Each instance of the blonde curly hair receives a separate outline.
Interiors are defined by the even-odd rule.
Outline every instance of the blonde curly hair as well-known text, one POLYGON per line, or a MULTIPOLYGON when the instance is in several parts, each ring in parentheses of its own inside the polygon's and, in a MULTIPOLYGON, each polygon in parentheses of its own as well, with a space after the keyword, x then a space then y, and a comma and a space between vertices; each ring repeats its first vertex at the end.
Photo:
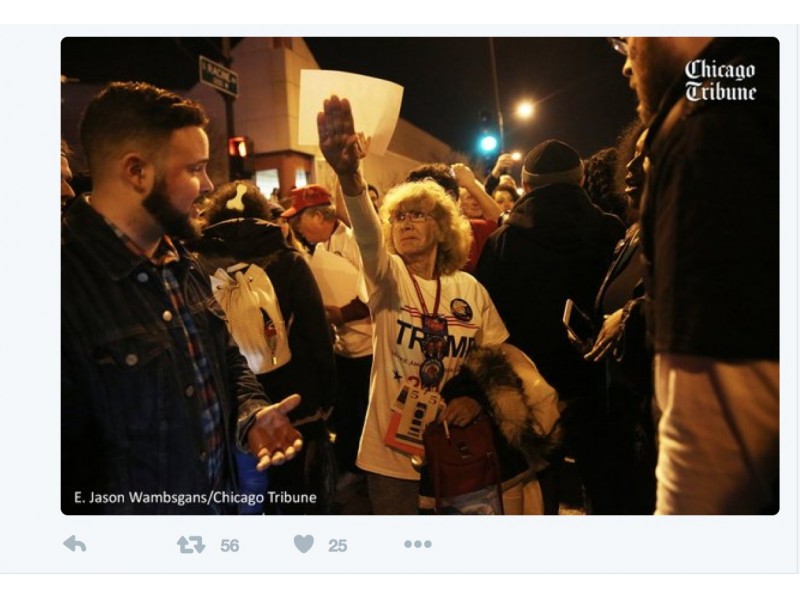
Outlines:
POLYGON ((399 212, 417 210, 430 214, 437 225, 439 232, 437 248, 436 267, 439 274, 450 275, 459 270, 466 264, 473 237, 470 223, 461 213, 455 202, 438 184, 430 179, 400 184, 386 193, 380 211, 386 247, 390 253, 398 254, 393 242, 392 227, 389 219, 399 212))

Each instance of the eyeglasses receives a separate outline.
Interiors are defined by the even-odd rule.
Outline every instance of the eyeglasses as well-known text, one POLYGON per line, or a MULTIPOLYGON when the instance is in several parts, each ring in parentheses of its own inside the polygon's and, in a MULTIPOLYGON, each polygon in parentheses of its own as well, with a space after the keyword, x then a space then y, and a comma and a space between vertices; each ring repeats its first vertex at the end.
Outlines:
POLYGON ((621 37, 610 37, 608 39, 613 49, 624 56, 628 57, 629 50, 627 38, 621 37))
POLYGON ((419 223, 423 222, 432 216, 427 213, 419 211, 400 211, 389 217, 389 222, 393 224, 406 222, 419 223))

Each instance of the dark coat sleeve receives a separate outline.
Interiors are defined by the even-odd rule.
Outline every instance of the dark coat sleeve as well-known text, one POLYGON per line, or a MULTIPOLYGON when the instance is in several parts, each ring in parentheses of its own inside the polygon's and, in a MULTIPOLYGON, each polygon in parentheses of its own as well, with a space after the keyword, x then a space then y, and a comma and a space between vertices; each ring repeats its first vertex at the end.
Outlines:
POLYGON ((495 177, 491 172, 487 177, 484 184, 485 189, 486 193, 491 196, 499 184, 499 178, 495 177))
POLYGON ((237 425, 236 438, 240 449, 247 451, 247 434, 254 421, 256 412, 272 403, 269 398, 249 367, 232 337, 228 334, 228 343, 225 357, 227 369, 228 385, 237 407, 237 425))
POLYGON ((80 502, 80 498, 76 496, 76 492, 84 493, 89 490, 103 491, 106 479, 102 465, 100 448, 102 443, 98 433, 99 429, 95 426, 90 397, 77 378, 77 369, 73 362, 76 352, 72 345, 62 332, 61 357, 61 507, 63 514, 88 514, 92 512, 88 504, 80 502))
POLYGON ((498 238, 498 229, 486 240, 477 263, 474 275, 487 291, 491 297, 495 289, 495 283, 494 278, 497 273, 496 265, 497 261, 497 251, 496 247, 498 238))
POLYGON ((302 398, 300 405, 290 415, 294 422, 312 416, 319 409, 328 410, 333 404, 335 384, 335 368, 332 333, 326 318, 320 292, 309 266, 298 253, 288 250, 272 257, 266 267, 277 293, 283 317, 287 325, 292 358, 286 365, 276 370, 258 376, 268 393, 277 400, 297 392, 302 398))
POLYGON ((294 360, 302 361, 302 376, 306 393, 315 397, 315 404, 324 409, 332 408, 335 388, 335 365, 331 330, 326 317, 319 288, 309 267, 303 258, 293 252, 293 258, 290 295, 294 309, 294 317, 290 334, 290 344, 294 360))

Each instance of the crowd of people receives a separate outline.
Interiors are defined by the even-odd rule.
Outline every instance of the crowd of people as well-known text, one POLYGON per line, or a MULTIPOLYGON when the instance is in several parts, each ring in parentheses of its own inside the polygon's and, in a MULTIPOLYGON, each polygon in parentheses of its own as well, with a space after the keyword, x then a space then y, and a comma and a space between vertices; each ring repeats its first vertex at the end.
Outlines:
MULTIPOLYGON (((638 115, 613 147, 584 158, 565 140, 537 142, 519 164, 503 153, 483 182, 467 164, 421 164, 383 196, 365 177, 362 162, 367 152, 347 98, 329 97, 317 117, 320 151, 336 177, 336 190, 313 184, 295 189, 280 203, 247 180, 233 181, 214 187, 208 175, 207 117, 199 104, 145 83, 112 83, 89 102, 79 130, 91 177, 91 188, 77 198, 71 184, 70 149, 62 142, 62 384, 61 417, 62 511, 68 514, 414 514, 440 512, 442 469, 428 449, 427 431, 441 423, 448 437, 488 420, 499 502, 451 502, 452 513, 559 514, 566 497, 565 474, 576 471, 583 494, 582 510, 591 514, 774 514, 778 509, 778 198, 777 41, 768 39, 613 38, 613 47, 626 56, 622 70, 639 98, 638 115), (757 96, 747 101, 687 100, 684 65, 693 60, 755 66, 757 96), (363 488, 365 502, 357 508, 342 499, 342 491, 363 488)), ((473 474, 464 466, 446 476, 468 481, 473 474)))

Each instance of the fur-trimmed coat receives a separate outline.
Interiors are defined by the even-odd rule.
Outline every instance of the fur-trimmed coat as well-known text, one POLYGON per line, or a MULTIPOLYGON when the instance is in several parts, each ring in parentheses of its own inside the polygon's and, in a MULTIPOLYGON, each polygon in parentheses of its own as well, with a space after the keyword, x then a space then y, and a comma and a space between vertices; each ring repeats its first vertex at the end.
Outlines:
POLYGON ((495 443, 500 461, 502 480, 507 481, 528 470, 538 471, 547 466, 549 457, 556 451, 560 443, 558 399, 555 391, 543 378, 532 361, 520 349, 508 344, 490 348, 474 348, 467 358, 459 373, 445 384, 441 394, 446 401, 461 396, 471 397, 478 401, 490 416, 495 429, 495 443))

